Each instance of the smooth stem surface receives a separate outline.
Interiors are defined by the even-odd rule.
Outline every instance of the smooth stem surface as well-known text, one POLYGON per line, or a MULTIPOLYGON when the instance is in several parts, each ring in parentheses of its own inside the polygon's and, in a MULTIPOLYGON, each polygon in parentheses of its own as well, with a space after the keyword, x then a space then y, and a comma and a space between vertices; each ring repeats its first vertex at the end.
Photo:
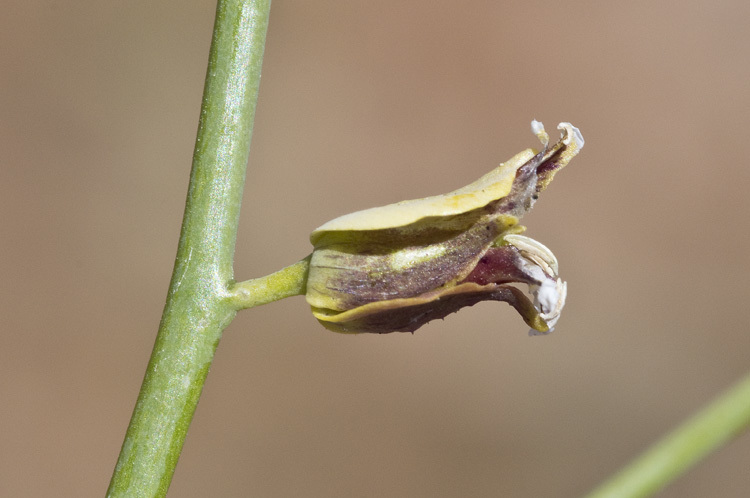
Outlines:
POLYGON ((650 496, 688 469, 709 453, 739 434, 750 426, 750 374, 741 381, 666 437, 592 493, 586 498, 625 498, 650 496))
POLYGON ((230 287, 231 301, 236 309, 246 309, 262 305, 288 297, 305 294, 307 277, 311 255, 296 263, 267 276, 237 283, 230 287))
POLYGON ((166 494, 210 365, 223 330, 233 318, 236 312, 227 290, 233 276, 232 268, 239 213, 256 103, 271 0, 219 0, 218 4, 185 212, 174 271, 154 348, 108 491, 108 497, 160 497, 166 494))

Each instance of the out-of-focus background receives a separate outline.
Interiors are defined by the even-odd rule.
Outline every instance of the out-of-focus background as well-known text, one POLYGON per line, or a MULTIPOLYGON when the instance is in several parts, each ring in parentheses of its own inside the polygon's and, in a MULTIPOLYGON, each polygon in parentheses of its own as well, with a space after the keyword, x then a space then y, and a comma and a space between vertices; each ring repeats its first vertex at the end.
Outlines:
MULTIPOLYGON (((745 373, 750 365, 750 329, 747 325, 750 169, 745 154, 750 106, 749 3, 745 1, 646 2, 338 1, 274 1, 236 255, 236 278, 263 276, 308 254, 308 232, 327 220, 350 211, 448 191, 472 181, 524 148, 539 146, 528 125, 536 117, 557 138, 556 123, 570 120, 587 139, 583 152, 555 180, 527 219, 528 234, 553 248, 569 286, 569 303, 553 335, 529 338, 523 321, 504 303, 483 303, 408 334, 345 337, 319 327, 301 296, 241 313, 224 334, 171 487, 171 496, 362 497, 576 497, 590 489, 745 373)), ((177 245, 215 8, 214 2, 30 2, 6 3, 0 23, 0 338, 0 496, 102 496, 108 484, 156 333, 177 245)), ((750 485, 750 438, 746 434, 662 492, 664 497, 746 496, 750 485)))

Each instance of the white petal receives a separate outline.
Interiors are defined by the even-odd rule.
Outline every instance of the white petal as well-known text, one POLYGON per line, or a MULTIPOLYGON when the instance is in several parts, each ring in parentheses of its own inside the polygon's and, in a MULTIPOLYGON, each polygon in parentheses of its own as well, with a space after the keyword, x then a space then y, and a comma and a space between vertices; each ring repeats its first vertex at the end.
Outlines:
MULTIPOLYGON (((524 271, 540 283, 536 285, 529 285, 529 292, 534 298, 534 305, 540 316, 549 327, 548 333, 552 331, 558 320, 565 303, 567 291, 567 284, 558 277, 558 265, 556 257, 548 248, 539 242, 526 236, 515 234, 509 234, 502 237, 505 241, 518 249, 526 264, 524 271)), ((541 333, 532 329, 529 335, 540 335, 541 333)))

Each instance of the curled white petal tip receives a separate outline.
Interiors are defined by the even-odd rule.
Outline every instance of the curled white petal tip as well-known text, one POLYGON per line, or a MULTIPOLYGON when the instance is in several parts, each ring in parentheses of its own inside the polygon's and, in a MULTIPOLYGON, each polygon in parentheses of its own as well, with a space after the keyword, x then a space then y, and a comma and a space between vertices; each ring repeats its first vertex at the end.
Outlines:
POLYGON ((549 280, 545 280, 537 291, 535 305, 543 312, 539 315, 546 321, 550 331, 552 331, 558 320, 565 303, 567 292, 567 283, 558 277, 554 282, 549 280))
POLYGON ((549 144, 549 137, 544 127, 543 123, 534 119, 531 122, 531 128, 532 132, 536 135, 545 147, 549 144))
POLYGON ((515 234, 509 234, 504 236, 505 241, 519 250, 520 254, 527 262, 527 270, 540 283, 536 285, 530 285, 529 290, 534 298, 534 306, 550 329, 546 332, 540 332, 532 329, 529 335, 542 335, 551 332, 556 324, 564 307, 567 293, 567 284, 558 275, 558 262, 553 253, 545 246, 539 242, 526 236, 515 234))
POLYGON ((583 148, 585 142, 580 130, 568 122, 563 122, 558 125, 558 130, 564 130, 563 143, 569 146, 573 142, 577 145, 578 149, 583 148))
POLYGON ((548 275, 557 275, 559 269, 557 259, 550 249, 536 240, 526 236, 518 234, 508 234, 503 237, 505 241, 519 249, 524 257, 530 259, 538 264, 548 275))
POLYGON ((546 335, 553 331, 558 320, 565 303, 567 292, 567 283, 558 278, 554 282, 546 281, 534 291, 535 295, 535 300, 534 305, 540 312, 540 317, 545 321, 548 326, 548 330, 543 332, 533 329, 529 330, 529 336, 546 335))

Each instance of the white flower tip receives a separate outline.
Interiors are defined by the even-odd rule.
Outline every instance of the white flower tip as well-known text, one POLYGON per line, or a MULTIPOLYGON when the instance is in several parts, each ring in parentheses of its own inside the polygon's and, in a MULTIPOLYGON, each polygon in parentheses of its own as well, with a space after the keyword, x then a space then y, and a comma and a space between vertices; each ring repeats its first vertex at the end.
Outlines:
POLYGON ((557 259, 550 249, 536 240, 526 236, 518 234, 507 234, 502 238, 508 243, 520 250, 523 256, 535 262, 547 274, 556 276, 559 270, 557 259))
POLYGON ((544 147, 548 147, 547 146, 549 142, 549 137, 546 131, 545 131, 543 123, 534 119, 531 122, 531 128, 532 132, 537 136, 542 143, 544 147))
POLYGON ((567 292, 567 283, 558 278, 554 280, 544 280, 536 293, 536 301, 535 306, 540 310, 540 315, 545 321, 549 327, 549 330, 552 331, 558 320, 565 303, 567 292))
POLYGON ((507 243, 515 247, 526 262, 525 269, 539 284, 529 285, 529 290, 534 299, 533 303, 540 316, 548 326, 548 332, 540 332, 532 329, 529 335, 542 335, 551 332, 556 324, 564 307, 567 293, 567 284, 558 275, 558 263, 556 257, 546 246, 535 240, 519 234, 507 234, 503 238, 507 243))
POLYGON ((545 279, 540 286, 536 287, 533 291, 535 297, 534 306, 539 311, 540 317, 544 320, 548 327, 547 331, 543 332, 533 329, 529 330, 529 336, 546 335, 553 331, 558 320, 565 303, 567 292, 567 283, 558 278, 554 281, 545 279))
POLYGON ((577 147, 579 149, 583 148, 585 142, 580 130, 568 122, 563 122, 558 125, 558 130, 563 130, 563 143, 566 145, 571 145, 573 142, 577 147))

